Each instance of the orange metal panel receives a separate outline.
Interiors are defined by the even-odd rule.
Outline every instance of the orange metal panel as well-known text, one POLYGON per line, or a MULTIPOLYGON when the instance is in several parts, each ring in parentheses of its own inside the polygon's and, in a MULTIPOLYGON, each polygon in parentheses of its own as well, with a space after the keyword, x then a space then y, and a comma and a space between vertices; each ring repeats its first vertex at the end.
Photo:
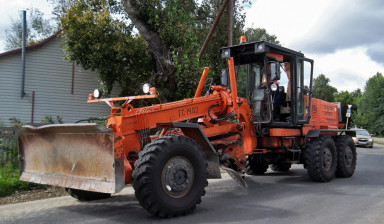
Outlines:
POLYGON ((274 129, 270 129, 270 136, 280 136, 284 137, 293 136, 300 136, 301 134, 301 130, 299 129, 292 129, 276 128, 272 128, 274 129))

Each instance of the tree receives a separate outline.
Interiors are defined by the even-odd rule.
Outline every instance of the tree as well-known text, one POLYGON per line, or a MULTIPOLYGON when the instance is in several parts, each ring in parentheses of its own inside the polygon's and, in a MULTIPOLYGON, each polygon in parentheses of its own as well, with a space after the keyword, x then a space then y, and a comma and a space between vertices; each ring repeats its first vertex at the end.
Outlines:
MULTIPOLYGON (((222 2, 215 0, 204 1, 188 0, 123 0, 121 5, 119 1, 111 0, 77 0, 67 4, 66 0, 50 0, 60 3, 62 7, 55 7, 63 28, 66 41, 66 50, 68 54, 68 59, 74 61, 87 69, 97 70, 100 74, 100 79, 109 91, 114 81, 118 80, 128 94, 133 94, 137 92, 138 83, 146 81, 156 85, 166 97, 167 99, 174 100, 186 97, 192 97, 194 93, 192 86, 196 86, 200 77, 200 68, 204 66, 211 66, 210 76, 219 81, 220 68, 224 66, 219 53, 220 47, 227 45, 227 29, 228 25, 226 19, 220 22, 203 60, 199 64, 198 55, 200 48, 222 2)), ((244 23, 244 15, 240 1, 236 1, 234 9, 234 38, 240 37, 244 23)))
POLYGON ((324 100, 330 102, 334 102, 335 100, 335 94, 337 94, 337 89, 334 87, 329 85, 330 79, 325 76, 326 75, 320 74, 318 77, 313 80, 313 88, 312 86, 313 97, 316 98, 324 100))
POLYGON ((86 69, 94 70, 98 71, 102 85, 108 94, 111 90, 113 85, 116 81, 122 86, 124 95, 135 95, 139 93, 139 89, 140 84, 148 80, 151 75, 151 57, 149 52, 147 43, 141 37, 134 34, 132 25, 126 24, 124 20, 112 16, 121 13, 121 6, 116 2, 104 0, 95 0, 89 1, 81 0, 73 3, 68 8, 64 8, 63 14, 61 18, 61 23, 64 28, 65 48, 68 60, 76 62, 86 69))
POLYGON ((366 128, 372 133, 379 135, 384 135, 384 91, 383 93, 384 85, 384 78, 381 73, 377 73, 377 74, 369 79, 366 83, 365 87, 364 92, 359 102, 358 111, 354 119, 357 126, 361 126, 366 128))
MULTIPOLYGON (((348 107, 348 105, 352 105, 351 111, 352 109, 352 114, 356 114, 358 106, 358 100, 361 95, 361 93, 360 89, 358 89, 353 92, 343 91, 335 95, 335 101, 341 103, 341 108, 342 122, 345 123, 346 123, 346 114, 348 107), (360 95, 357 93, 360 92, 360 95)), ((352 124, 353 122, 353 118, 352 116, 349 120, 349 124, 352 124)), ((352 126, 350 125, 349 125, 347 126, 352 126)))
POLYGON ((281 43, 277 40, 277 36, 270 34, 263 28, 247 28, 247 30, 245 32, 246 37, 248 42, 264 40, 275 44, 279 44, 281 43))
MULTIPOLYGON (((222 19, 219 23, 202 61, 198 63, 198 54, 201 46, 219 10, 223 1, 213 0, 204 1, 188 0, 169 0, 165 1, 155 0, 123 0, 122 2, 129 17, 142 36, 147 42, 156 62, 155 75, 162 80, 168 80, 167 86, 172 89, 179 88, 185 91, 176 92, 173 98, 176 99, 193 96, 194 92, 190 87, 197 85, 199 78, 199 69, 203 66, 209 66, 211 69, 211 76, 218 82, 220 72, 223 65, 219 52, 220 48, 227 45, 227 38, 228 20, 222 19)), ((234 7, 234 16, 233 31, 235 40, 240 37, 244 23, 244 14, 242 10, 242 3, 247 1, 237 1, 234 7)), ((228 18, 228 11, 226 10, 221 18, 228 18)))
MULTIPOLYGON (((52 35, 57 29, 56 25, 53 21, 44 18, 44 13, 34 8, 28 9, 26 36, 26 46, 32 45, 39 42, 44 39, 52 35)), ((10 49, 19 48, 22 46, 22 13, 20 10, 19 14, 19 18, 15 20, 12 20, 11 27, 9 30, 6 30, 6 44, 5 49, 10 50, 10 49)))

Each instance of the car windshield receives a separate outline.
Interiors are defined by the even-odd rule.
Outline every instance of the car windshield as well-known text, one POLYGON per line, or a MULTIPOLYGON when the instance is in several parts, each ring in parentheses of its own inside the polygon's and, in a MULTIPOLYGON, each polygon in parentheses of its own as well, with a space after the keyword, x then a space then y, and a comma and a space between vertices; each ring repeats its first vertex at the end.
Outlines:
POLYGON ((356 133, 358 135, 369 136, 369 132, 366 130, 357 130, 356 133))

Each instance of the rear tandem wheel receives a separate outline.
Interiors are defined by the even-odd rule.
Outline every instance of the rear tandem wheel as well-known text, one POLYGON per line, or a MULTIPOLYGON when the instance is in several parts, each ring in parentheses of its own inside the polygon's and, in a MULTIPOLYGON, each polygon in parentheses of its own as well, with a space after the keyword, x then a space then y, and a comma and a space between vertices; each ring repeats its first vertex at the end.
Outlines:
POLYGON ((307 169, 308 175, 312 181, 319 182, 328 182, 332 180, 335 176, 336 167, 337 161, 337 155, 336 148, 335 144, 333 140, 330 136, 322 136, 312 139, 308 144, 305 155, 305 162, 307 169))
POLYGON ((271 169, 274 171, 279 172, 285 172, 289 171, 289 170, 291 167, 292 163, 286 162, 282 162, 280 163, 276 163, 271 165, 271 169))
POLYGON ((337 161, 336 176, 346 178, 351 177, 354 173, 356 165, 356 156, 357 158, 356 148, 353 140, 351 136, 345 135, 341 136, 338 136, 336 139, 337 157, 337 161))
POLYGON ((249 175, 262 175, 266 172, 268 168, 268 164, 264 159, 262 156, 254 155, 248 157, 246 164, 245 172, 249 175))

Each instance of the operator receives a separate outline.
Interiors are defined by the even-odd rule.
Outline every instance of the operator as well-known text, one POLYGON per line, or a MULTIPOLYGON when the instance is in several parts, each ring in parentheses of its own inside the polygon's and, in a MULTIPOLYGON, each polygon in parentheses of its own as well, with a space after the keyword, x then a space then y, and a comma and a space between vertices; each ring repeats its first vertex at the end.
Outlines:
MULTIPOLYGON (((277 80, 272 80, 271 76, 272 76, 271 64, 268 64, 267 68, 267 72, 270 76, 269 81, 270 85, 275 84, 277 87, 275 91, 273 93, 272 91, 273 101, 273 116, 274 120, 279 121, 280 121, 280 115, 281 99, 281 95, 279 91, 279 84, 277 80)), ((260 87, 261 88, 267 88, 267 76, 265 72, 264 72, 262 76, 262 81, 260 87)))

